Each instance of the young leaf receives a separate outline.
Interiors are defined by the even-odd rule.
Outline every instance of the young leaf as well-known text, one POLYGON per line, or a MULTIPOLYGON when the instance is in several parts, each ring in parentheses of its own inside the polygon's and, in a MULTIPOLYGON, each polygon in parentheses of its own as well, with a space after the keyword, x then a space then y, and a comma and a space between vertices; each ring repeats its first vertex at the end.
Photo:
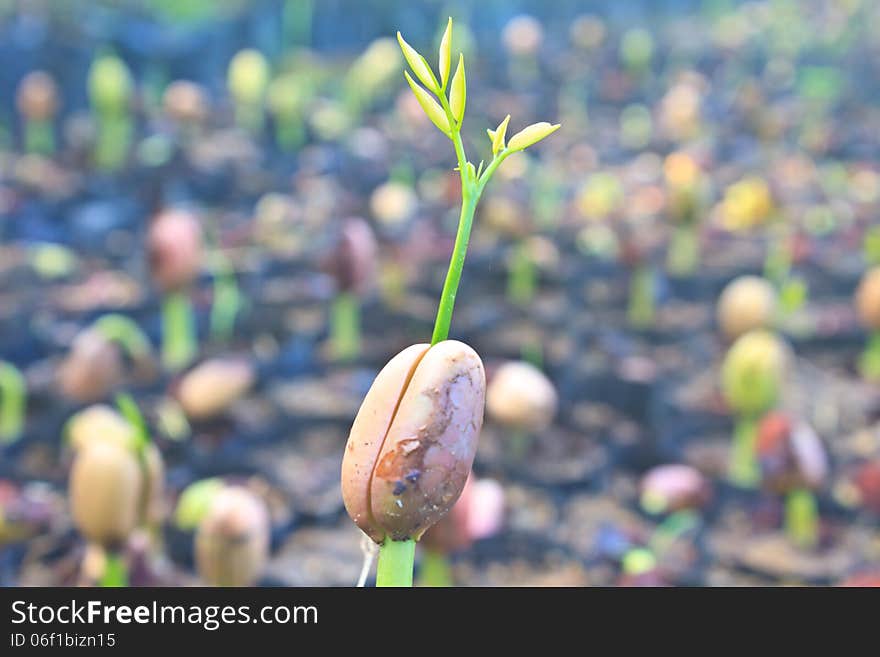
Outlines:
POLYGON ((540 122, 528 126, 513 136, 508 143, 508 148, 513 151, 522 150, 534 144, 550 135, 560 127, 560 124, 552 125, 546 122, 540 122))
POLYGON ((463 54, 461 54, 457 68, 452 80, 449 101, 450 99, 450 109, 456 122, 460 125, 464 116, 466 100, 466 82, 464 66, 463 54))
POLYGON ((492 149, 493 155, 495 155, 504 149, 506 133, 508 125, 510 119, 510 115, 507 115, 503 121, 501 122, 496 130, 486 130, 492 143, 492 149))
POLYGON ((450 127, 447 116, 441 107, 428 92, 417 84, 411 77, 408 72, 404 72, 405 77, 422 109, 428 117, 442 132, 448 136, 450 135, 450 127))
POLYGON ((441 40, 439 51, 439 68, 441 79, 441 90, 445 92, 449 78, 451 64, 451 56, 450 51, 451 47, 452 27, 452 18, 450 17, 444 34, 441 40))
POLYGON ((436 94, 440 94, 440 88, 435 76, 423 56, 421 55, 405 41, 398 30, 397 36, 400 46, 406 60, 416 76, 429 90, 436 94))

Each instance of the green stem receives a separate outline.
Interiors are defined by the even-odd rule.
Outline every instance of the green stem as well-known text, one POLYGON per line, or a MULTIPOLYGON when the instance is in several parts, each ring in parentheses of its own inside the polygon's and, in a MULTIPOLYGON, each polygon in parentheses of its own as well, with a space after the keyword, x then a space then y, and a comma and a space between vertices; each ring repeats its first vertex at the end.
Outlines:
POLYGON ((351 292, 341 292, 334 301, 331 310, 331 346, 334 358, 341 361, 348 361, 356 359, 361 351, 360 309, 357 297, 351 292))
POLYGON ((54 151, 55 146, 54 141, 53 128, 51 122, 39 120, 41 121, 27 121, 25 125, 24 143, 26 152, 47 155, 51 155, 54 151))
POLYGON ((818 543, 819 537, 819 520, 816 499, 808 489, 796 489, 788 493, 785 504, 785 525, 787 534, 794 544, 799 547, 807 549, 815 547, 818 543))
POLYGON ((535 264, 529 253, 529 248, 524 242, 515 247, 508 274, 507 289, 507 297, 513 305, 525 306, 531 303, 535 296, 537 285, 537 276, 535 264))
POLYGON ((454 586, 454 582, 450 565, 448 558, 444 554, 434 550, 429 550, 425 549, 422 555, 420 570, 419 585, 425 587, 436 587, 441 588, 454 586))
POLYGON ((22 433, 26 409, 26 382, 20 371, 11 363, 0 361, 0 443, 5 444, 11 443, 18 439, 22 433))
POLYGON ((98 128, 98 136, 95 154, 95 164, 101 169, 107 171, 114 171, 120 169, 124 163, 128 154, 132 131, 132 123, 128 116, 123 115, 119 116, 107 115, 100 118, 98 128))
POLYGON ((210 317, 210 332, 213 339, 223 341, 228 340, 233 334, 236 318, 242 306, 242 300, 234 271, 231 265, 221 256, 221 261, 214 276, 213 287, 213 300, 210 317))
POLYGON ((523 462, 527 456, 532 444, 532 436, 530 432, 522 428, 512 428, 507 441, 507 454, 511 464, 519 464, 523 462))
POLYGON ((477 199, 464 191, 460 218, 453 251, 438 308, 431 344, 434 345, 448 338, 454 306, 468 246, 477 199))
POLYGON ((195 320, 192 305, 185 293, 181 292, 168 293, 163 302, 162 309, 163 331, 163 351, 162 356, 164 365, 170 370, 174 371, 182 369, 194 359, 197 351, 197 340, 195 334, 195 320))
POLYGON ((651 268, 646 265, 639 265, 632 271, 630 284, 628 318, 632 326, 639 328, 646 328, 653 324, 654 318, 654 277, 651 268))
POLYGON ((260 103, 240 102, 236 106, 235 113, 236 124, 241 128, 249 132, 254 135, 259 135, 263 128, 264 120, 263 109, 260 103))
POLYGON ((731 482, 744 488, 754 488, 760 480, 760 474, 755 451, 755 446, 757 438, 757 420, 750 417, 739 417, 735 426, 733 447, 731 453, 729 476, 731 482))
POLYGON ((413 571, 415 548, 415 541, 411 539, 400 541, 394 541, 389 538, 380 546, 377 570, 377 587, 411 587, 413 580, 413 571))
POLYGON ((860 372, 865 379, 873 381, 880 380, 880 331, 874 331, 869 338, 867 346, 859 361, 859 366, 860 372))
POLYGON ((113 313, 100 317, 94 324, 94 328, 105 338, 120 345, 132 360, 139 361, 150 356, 152 350, 148 339, 136 322, 122 315, 113 313))
POLYGON ((128 586, 128 572, 127 565, 123 556, 116 552, 107 550, 106 557, 105 568, 99 583, 99 587, 123 587, 128 586))
POLYGON ((674 228, 667 256, 667 267, 670 273, 679 276, 690 276, 696 271, 699 261, 699 241, 696 226, 690 224, 686 225, 678 225, 674 228))

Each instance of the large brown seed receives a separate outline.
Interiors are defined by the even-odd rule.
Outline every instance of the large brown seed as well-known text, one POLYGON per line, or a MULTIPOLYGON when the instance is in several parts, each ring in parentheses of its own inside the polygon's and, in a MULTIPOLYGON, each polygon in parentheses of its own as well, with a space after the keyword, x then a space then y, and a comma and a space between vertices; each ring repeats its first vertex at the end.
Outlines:
POLYGON ((375 541, 380 542, 384 539, 384 531, 376 527, 370 507, 370 485, 376 463, 384 441, 401 399, 419 362, 431 346, 427 344, 416 344, 405 349, 392 359, 378 374, 366 396, 354 421, 343 458, 342 471, 342 494, 347 511, 355 523, 375 541))
POLYGON ((108 547, 122 544, 137 524, 139 520, 143 478, 137 459, 132 451, 112 441, 97 441, 77 454, 71 473, 69 488, 71 508, 75 524, 85 537, 94 542, 108 547))
POLYGON ((880 329, 880 267, 875 267, 865 272, 856 291, 855 302, 857 311, 862 324, 871 331, 880 329))
POLYGON ((392 540, 418 539, 422 533, 450 510, 461 494, 471 469, 483 420, 485 393, 485 373, 479 356, 468 346, 456 341, 444 341, 429 349, 417 366, 383 444, 371 483, 371 508, 374 518, 392 540))

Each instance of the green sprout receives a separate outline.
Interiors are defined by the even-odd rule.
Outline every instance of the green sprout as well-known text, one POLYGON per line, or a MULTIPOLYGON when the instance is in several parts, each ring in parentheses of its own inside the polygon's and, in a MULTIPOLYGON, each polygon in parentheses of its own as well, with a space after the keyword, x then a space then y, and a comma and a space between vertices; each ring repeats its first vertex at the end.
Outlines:
POLYGON ((769 331, 758 329, 749 332, 738 338, 728 351, 721 369, 721 387, 726 400, 736 417, 729 473, 730 480, 736 485, 747 488, 754 488, 760 480, 760 470, 756 454, 758 423, 761 417, 778 403, 781 393, 787 357, 787 353, 779 338, 769 331))
POLYGON ((0 361, 0 444, 8 444, 17 440, 22 434, 26 411, 27 393, 26 381, 18 368, 6 361, 0 361))
POLYGON ((93 327, 104 338, 121 346, 124 352, 136 363, 144 363, 152 357, 152 348, 148 339, 136 322, 129 318, 119 314, 111 313, 101 317, 94 322, 93 327))
POLYGON ((185 367, 193 361, 198 351, 194 312, 192 304, 186 294, 180 291, 167 293, 162 302, 162 324, 163 328, 162 361, 166 368, 172 371, 177 371, 185 367))
POLYGON ((647 262, 639 262, 633 268, 630 275, 627 315, 630 325, 638 329, 647 329, 654 323, 656 305, 655 301, 656 291, 656 279, 654 270, 651 264, 647 262))
POLYGON ((237 124, 242 128, 256 134, 262 130, 264 121, 263 106, 270 76, 269 65, 266 59, 259 51, 252 49, 245 49, 236 54, 230 62, 228 72, 228 87, 235 103, 235 116, 237 124))
POLYGON ((93 63, 89 72, 88 86, 91 103, 97 117, 98 130, 94 158, 95 163, 101 170, 112 171, 120 169, 127 156, 132 137, 133 129, 129 109, 133 88, 133 82, 129 70, 121 59, 111 54, 105 54, 98 57, 93 63))
POLYGON ((235 323, 244 303, 238 284, 234 268, 228 258, 222 252, 217 251, 214 256, 213 301, 210 316, 210 335, 214 340, 223 341, 229 341, 234 331, 235 323))
MULTIPOLYGON (((477 167, 468 160, 461 135, 466 103, 466 77, 463 53, 459 57, 455 72, 452 72, 451 44, 453 22, 450 17, 439 46, 439 79, 423 56, 404 40, 399 31, 397 36, 401 49, 413 75, 406 71, 404 75, 418 102, 429 119, 453 144, 461 180, 462 200, 458 228, 449 267, 442 291, 431 341, 432 346, 447 340, 457 293, 463 269, 476 207, 487 184, 502 162, 512 154, 523 150, 552 134, 560 126, 544 122, 531 124, 507 140, 507 130, 510 119, 509 114, 495 130, 488 130, 492 156, 487 166, 482 161, 477 167)), ((377 578, 377 586, 412 586, 415 542, 414 538, 398 541, 386 538, 380 548, 377 578)))

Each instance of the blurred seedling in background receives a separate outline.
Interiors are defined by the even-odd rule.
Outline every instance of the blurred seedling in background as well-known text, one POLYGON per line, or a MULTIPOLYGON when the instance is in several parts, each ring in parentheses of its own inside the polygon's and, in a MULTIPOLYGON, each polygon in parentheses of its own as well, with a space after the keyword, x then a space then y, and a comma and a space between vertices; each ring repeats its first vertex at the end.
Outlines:
POLYGON ((132 365, 135 378, 143 381, 151 379, 156 371, 152 347, 148 339, 135 321, 120 314, 108 314, 100 317, 89 327, 81 331, 74 339, 69 352, 59 367, 57 379, 62 394, 69 399, 84 403, 97 401, 105 398, 125 380, 125 355, 132 365))
POLYGON ((357 120, 364 110, 368 109, 378 100, 392 91, 397 80, 402 62, 400 49, 392 38, 384 37, 372 42, 367 48, 353 63, 343 80, 343 98, 347 111, 357 120))
POLYGON ((521 361, 512 361, 502 364, 490 377, 487 390, 486 406, 489 417, 503 427, 508 434, 504 442, 508 458, 513 463, 520 464, 527 456, 534 442, 552 423, 558 409, 558 395, 551 381, 533 364, 521 361))
POLYGON ((330 333, 329 346, 332 357, 340 361, 350 361, 359 357, 362 349, 361 320, 361 298, 374 286, 377 265, 378 247, 373 230, 364 219, 353 217, 342 221, 335 245, 326 260, 326 266, 336 283, 336 294, 330 309, 329 328, 330 333))
POLYGON ((117 398, 121 415, 105 406, 88 409, 70 420, 66 433, 74 452, 69 483, 69 496, 74 523, 85 538, 95 547, 100 548, 98 564, 87 559, 83 564, 86 569, 98 567, 96 571, 83 573, 87 581, 95 579, 103 586, 124 586, 128 584, 128 568, 124 555, 127 544, 133 533, 140 528, 152 534, 157 531, 162 515, 162 490, 164 483, 164 468, 160 452, 151 440, 145 423, 134 401, 129 396, 121 395, 117 398))
POLYGON ((177 80, 168 85, 163 94, 162 101, 163 111, 171 120, 177 129, 179 136, 185 141, 193 141, 201 136, 204 126, 209 114, 209 103, 205 89, 199 84, 186 80, 177 80))
POLYGON ((231 60, 228 68, 227 81, 228 89, 234 103, 235 117, 236 122, 239 127, 255 135, 259 134, 263 130, 264 120, 265 101, 270 77, 270 69, 267 60, 259 51, 252 49, 245 49, 238 52, 231 60))
POLYGON ((55 150, 54 120, 60 105, 59 91, 53 78, 46 71, 33 71, 22 78, 17 91, 16 104, 23 123, 23 143, 25 152, 52 156, 55 150))
POLYGON ((779 317, 783 320, 799 310, 806 304, 809 292, 805 280, 792 272, 797 244, 797 237, 795 233, 784 221, 780 221, 769 229, 770 234, 764 268, 764 277, 774 285, 778 291, 778 306, 779 317))
POLYGON ((862 324, 869 333, 867 345, 859 360, 859 370, 865 379, 871 381, 880 381, 880 266, 874 266, 863 275, 855 294, 855 302, 857 313, 862 324))
POLYGON ((501 531, 504 522, 505 502, 504 490, 497 481, 490 479, 477 479, 471 474, 458 500, 447 515, 442 518, 426 532, 420 541, 421 555, 418 582, 419 586, 444 587, 455 585, 450 560, 451 555, 468 550, 475 541, 491 537, 501 531))
POLYGON ((109 53, 99 55, 93 62, 89 72, 88 86, 90 100, 96 121, 97 134, 93 157, 95 165, 100 169, 108 171, 117 171, 124 165, 129 153, 133 132, 133 123, 131 115, 131 105, 133 93, 133 82, 128 68, 119 57, 109 53))
POLYGON ((544 41, 544 30, 539 20, 530 15, 522 14, 509 20, 502 30, 501 39, 508 56, 507 64, 509 77, 513 86, 517 88, 526 88, 536 80, 540 71, 538 56, 544 41))
POLYGON ((190 288, 201 270, 203 253, 203 235, 199 219, 193 212, 182 209, 169 209, 161 212, 153 218, 149 228, 147 246, 148 256, 153 282, 162 295, 162 361, 167 370, 178 371, 193 361, 198 351, 198 341, 195 315, 190 296, 190 288))
POLYGON ((760 466, 762 485, 768 490, 785 496, 785 529, 789 538, 796 546, 807 549, 814 548, 818 545, 821 537, 817 502, 813 492, 825 485, 829 467, 825 448, 813 429, 803 421, 795 421, 787 414, 777 411, 769 413, 761 420, 757 432, 756 449, 760 466))
POLYGON ((777 314, 777 295, 773 287, 768 281, 760 277, 747 275, 738 277, 726 285, 718 299, 716 310, 716 321, 726 342, 732 342, 752 330, 773 328, 777 314))
POLYGON ((735 417, 733 445, 730 453, 729 476, 732 483, 743 488, 754 488, 760 481, 760 471, 756 453, 756 443, 758 435, 758 423, 763 415, 774 408, 780 400, 790 359, 789 349, 774 333, 760 328, 741 335, 728 350, 721 368, 721 390, 728 405, 735 417))
POLYGON ((441 296, 431 343, 414 345, 397 354, 377 376, 354 421, 343 460, 342 475, 343 500, 350 516, 380 547, 377 580, 378 586, 412 586, 415 540, 448 512, 463 490, 472 465, 482 421, 485 391, 485 374, 480 357, 467 345, 447 339, 477 203, 488 181, 508 155, 523 150, 548 136, 560 126, 547 123, 532 124, 506 140, 509 117, 488 133, 493 158, 476 166, 467 159, 461 133, 466 103, 465 61, 462 54, 452 75, 452 21, 450 17, 439 47, 439 79, 424 58, 398 34, 399 44, 416 80, 407 72, 403 73, 421 108, 436 127, 453 142, 462 189, 461 213, 451 260, 441 296), (455 404, 444 403, 443 399, 456 399, 455 404))
MULTIPOLYGON (((239 587, 252 586, 257 582, 268 560, 271 528, 269 514, 264 501, 248 488, 221 484, 217 487, 215 479, 202 483, 198 493, 198 509, 189 508, 188 512, 195 511, 202 515, 197 521, 195 539, 195 557, 197 569, 201 579, 206 585, 239 587)), ((193 500, 189 507, 197 506, 193 500)), ((194 518, 185 518, 189 522, 194 518)))
POLYGON ((17 367, 11 363, 0 360, 0 445, 13 443, 20 438, 23 432, 27 410, 27 384, 23 375, 17 367))
POLYGON ((702 216, 705 208, 706 184, 705 177, 693 157, 684 152, 678 151, 669 155, 664 162, 663 170, 668 200, 668 213, 672 222, 672 230, 667 253, 667 270, 674 276, 689 277, 695 274, 700 264, 700 232, 702 216))

